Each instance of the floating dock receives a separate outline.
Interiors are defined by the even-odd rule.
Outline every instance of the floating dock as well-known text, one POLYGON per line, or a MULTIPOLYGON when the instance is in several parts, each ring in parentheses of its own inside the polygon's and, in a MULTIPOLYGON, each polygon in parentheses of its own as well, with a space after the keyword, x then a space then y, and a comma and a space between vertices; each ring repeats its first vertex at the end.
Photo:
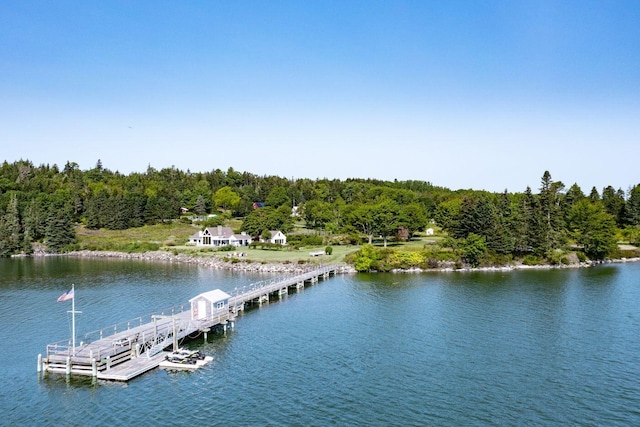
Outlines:
POLYGON ((270 295, 282 296, 287 294, 290 288, 299 289, 304 288, 305 284, 312 284, 336 274, 340 267, 336 265, 329 265, 315 268, 293 276, 283 277, 251 284, 242 288, 236 288, 230 295, 218 290, 199 295, 190 300, 190 304, 186 304, 86 334, 80 344, 74 347, 75 340, 67 340, 47 345, 45 357, 38 355, 38 372, 51 372, 72 375, 91 376, 102 380, 127 381, 159 366, 169 353, 164 350, 189 337, 204 334, 205 340, 209 331, 218 330, 226 332, 229 327, 233 328, 238 314, 248 305, 268 303, 270 295))

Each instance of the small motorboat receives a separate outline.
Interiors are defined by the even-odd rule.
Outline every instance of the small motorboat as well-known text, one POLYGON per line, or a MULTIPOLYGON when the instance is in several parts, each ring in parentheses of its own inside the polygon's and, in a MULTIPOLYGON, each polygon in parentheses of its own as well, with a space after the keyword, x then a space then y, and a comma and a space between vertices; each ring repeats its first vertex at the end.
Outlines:
POLYGON ((159 367, 166 369, 185 370, 194 370, 206 365, 213 360, 213 357, 204 355, 202 352, 180 348, 167 354, 162 362, 160 362, 159 367))

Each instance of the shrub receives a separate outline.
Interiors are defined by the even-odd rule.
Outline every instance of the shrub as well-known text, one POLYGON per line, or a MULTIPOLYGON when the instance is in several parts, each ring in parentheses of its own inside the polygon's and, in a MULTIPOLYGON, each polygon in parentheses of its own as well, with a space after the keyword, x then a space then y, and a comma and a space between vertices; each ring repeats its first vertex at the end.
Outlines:
POLYGON ((437 258, 436 258, 431 257, 426 260, 426 264, 427 268, 431 269, 435 269, 439 267, 439 263, 437 258))
POLYGON ((525 265, 530 266, 534 266, 543 264, 542 260, 538 257, 534 255, 529 255, 525 256, 522 263, 525 265))
POLYGON ((328 255, 332 255, 333 249, 331 246, 327 246, 325 249, 325 254, 328 255))
POLYGON ((582 263, 587 262, 588 258, 587 257, 584 253, 585 252, 578 251, 580 252, 576 252, 576 255, 579 261, 580 262, 582 263))

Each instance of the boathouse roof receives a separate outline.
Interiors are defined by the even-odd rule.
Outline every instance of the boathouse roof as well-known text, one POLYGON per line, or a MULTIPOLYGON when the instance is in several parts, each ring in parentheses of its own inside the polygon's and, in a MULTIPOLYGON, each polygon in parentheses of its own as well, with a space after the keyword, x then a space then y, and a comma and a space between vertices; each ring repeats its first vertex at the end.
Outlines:
POLYGON ((210 291, 200 294, 189 300, 191 302, 202 297, 203 297, 213 303, 224 300, 229 299, 230 295, 226 293, 219 289, 214 290, 210 291))

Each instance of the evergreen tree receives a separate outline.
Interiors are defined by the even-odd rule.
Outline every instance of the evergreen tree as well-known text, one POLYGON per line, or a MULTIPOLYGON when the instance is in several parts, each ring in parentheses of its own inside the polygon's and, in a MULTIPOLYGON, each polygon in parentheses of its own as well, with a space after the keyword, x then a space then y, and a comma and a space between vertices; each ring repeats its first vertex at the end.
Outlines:
POLYGON ((25 227, 24 232, 22 239, 21 246, 21 250, 25 255, 29 255, 33 254, 33 240, 32 233, 29 227, 25 227))
POLYGON ((548 222, 542 209, 539 202, 531 192, 528 186, 525 195, 524 209, 526 213, 524 220, 526 223, 526 251, 534 253, 539 256, 545 256, 550 248, 549 232, 548 227, 548 222))
POLYGON ((510 231, 513 241, 513 251, 517 254, 524 254, 530 252, 530 249, 528 235, 528 219, 531 214, 530 198, 532 198, 531 190, 528 186, 526 192, 527 193, 514 195, 513 206, 510 217, 510 231))
POLYGON ((616 250, 615 226, 615 221, 613 216, 606 212, 601 202, 591 202, 585 199, 575 204, 572 209, 570 224, 577 242, 583 246, 585 252, 590 258, 600 260, 605 258, 616 250))
POLYGON ((640 225, 640 183, 629 190, 629 195, 625 205, 624 214, 624 219, 625 223, 629 225, 636 226, 640 225))
POLYGON ((553 181, 549 172, 545 171, 541 180, 540 193, 538 199, 538 205, 542 219, 545 223, 543 229, 546 234, 542 237, 545 239, 544 246, 548 248, 557 246, 561 238, 561 232, 563 228, 563 219, 560 210, 560 193, 564 187, 562 183, 553 181))
POLYGON ((10 244, 10 233, 8 227, 6 226, 5 215, 0 215, 0 257, 8 257, 12 254, 12 250, 10 244))
POLYGON ((454 237, 462 239, 466 238, 471 233, 485 237, 489 236, 495 228, 494 222, 495 218, 494 206, 486 196, 469 196, 464 198, 461 205, 460 210, 453 233, 454 237))
POLYGON ((463 256, 466 261, 474 267, 478 266, 485 255, 487 251, 487 247, 485 241, 485 237, 477 235, 474 233, 470 233, 465 240, 463 244, 463 256))
POLYGON ((47 222, 47 225, 45 238, 48 249, 55 252, 59 252, 69 245, 76 242, 75 231, 73 227, 72 216, 70 210, 67 206, 61 206, 51 209, 47 222))
POLYGON ((12 194, 6 211, 4 225, 6 229, 7 237, 7 248, 11 253, 15 253, 20 250, 22 236, 21 235, 21 227, 19 215, 18 199, 16 194, 12 194))
POLYGON ((499 198, 496 207, 494 210, 493 229, 486 238, 487 248, 499 254, 508 254, 514 251, 515 240, 512 233, 511 226, 511 220, 512 216, 509 196, 505 191, 499 198))
POLYGON ((603 189, 602 198, 602 202, 606 212, 613 216, 619 226, 622 226, 624 219, 624 213, 625 203, 624 192, 621 190, 616 191, 612 186, 608 186, 603 189))
POLYGON ((196 199, 194 210, 195 214, 202 215, 207 212, 207 209, 205 200, 203 196, 202 195, 198 195, 196 199))
POLYGON ((46 230, 46 214, 39 198, 37 198, 30 201, 24 212, 23 216, 24 228, 29 231, 30 237, 34 242, 43 238, 46 230))
POLYGON ((563 217, 566 225, 567 221, 568 222, 570 211, 573 205, 579 201, 585 198, 585 196, 580 187, 575 182, 569 189, 562 200, 561 208, 563 217))
POLYGON ((86 203, 86 208, 84 213, 87 227, 91 229, 98 229, 106 227, 108 219, 109 194, 106 189, 102 188, 95 193, 91 195, 86 203))

